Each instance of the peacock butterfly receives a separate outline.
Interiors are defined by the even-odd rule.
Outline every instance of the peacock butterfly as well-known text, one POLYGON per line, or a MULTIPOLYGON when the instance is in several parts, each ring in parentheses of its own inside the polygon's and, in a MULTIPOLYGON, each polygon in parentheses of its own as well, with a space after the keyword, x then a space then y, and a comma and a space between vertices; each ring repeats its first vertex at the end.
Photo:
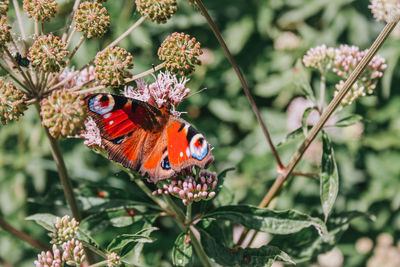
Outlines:
POLYGON ((194 165, 203 168, 210 166, 214 159, 211 152, 211 147, 202 134, 186 121, 170 113, 170 108, 166 105, 159 109, 145 102, 112 94, 101 93, 89 95, 85 99, 90 114, 100 131, 102 145, 108 152, 110 159, 120 163, 125 167, 139 171, 144 176, 148 176, 151 181, 155 182, 172 177, 186 169, 190 170, 194 165))

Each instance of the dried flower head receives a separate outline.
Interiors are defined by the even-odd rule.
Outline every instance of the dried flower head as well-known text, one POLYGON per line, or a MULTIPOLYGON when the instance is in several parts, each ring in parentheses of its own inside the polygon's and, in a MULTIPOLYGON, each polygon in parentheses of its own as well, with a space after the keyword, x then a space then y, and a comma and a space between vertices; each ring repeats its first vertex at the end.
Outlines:
POLYGON ((303 62, 306 67, 318 69, 321 73, 325 73, 328 69, 330 69, 332 62, 335 57, 335 49, 333 48, 327 48, 326 45, 322 45, 314 48, 309 49, 306 54, 303 58, 303 62))
POLYGON ((124 79, 132 76, 130 72, 126 69, 132 69, 134 65, 132 64, 133 57, 131 54, 121 47, 115 46, 116 47, 111 47, 102 52, 98 52, 95 59, 95 79, 99 81, 101 85, 116 87, 125 84, 124 79))
POLYGON ((160 187, 158 190, 153 191, 153 195, 169 194, 182 199, 183 204, 186 205, 190 202, 204 200, 208 200, 214 197, 216 194, 214 190, 217 186, 218 180, 217 176, 215 172, 211 173, 204 170, 202 170, 199 174, 197 179, 191 176, 188 176, 183 179, 171 179, 159 181, 157 185, 160 187))
POLYGON ((7 11, 8 11, 9 3, 10 3, 9 0, 0 0, 0 14, 1 16, 6 15, 7 11))
MULTIPOLYGON (((385 63, 385 59, 377 55, 370 62, 368 66, 342 101, 342 105, 350 104, 356 99, 367 94, 372 94, 376 87, 378 81, 383 75, 383 71, 388 67, 385 63)), ((335 93, 336 96, 338 92, 342 87, 343 89, 344 82, 350 75, 362 59, 367 54, 368 50, 360 51, 358 47, 354 46, 342 45, 335 52, 335 59, 333 63, 334 67, 332 71, 343 79, 336 86, 337 91, 335 93)))
POLYGON ((50 17, 54 17, 56 12, 56 8, 57 4, 55 0, 24 0, 23 3, 23 8, 29 18, 35 18, 36 21, 50 21, 50 17))
POLYGON ((56 244, 61 244, 68 241, 73 239, 78 231, 79 222, 67 215, 66 215, 61 218, 57 217, 55 223, 54 221, 55 232, 50 233, 49 236, 52 238, 51 243, 56 244))
POLYGON ((100 38, 104 36, 110 26, 110 16, 105 7, 100 3, 96 1, 94 2, 84 1, 86 2, 81 3, 79 7, 76 11, 74 15, 75 25, 78 31, 83 33, 87 38, 100 38))
POLYGON ((52 253, 51 251, 44 252, 43 250, 39 255, 38 253, 38 260, 35 260, 34 263, 36 267, 62 267, 61 253, 59 249, 58 249, 56 245, 53 245, 52 249, 52 253))
POLYGON ((60 37, 53 35, 51 32, 48 36, 44 35, 40 36, 33 44, 29 49, 29 56, 31 60, 31 64, 44 72, 58 72, 66 63, 64 59, 70 52, 66 49, 66 43, 61 40, 60 37))
POLYGON ((62 259, 65 261, 67 265, 75 266, 79 266, 84 262, 86 258, 82 242, 73 238, 73 239, 70 240, 62 244, 62 248, 64 251, 62 255, 62 259))
POLYGON ((189 34, 175 32, 167 37, 163 42, 158 50, 158 55, 160 60, 165 61, 167 71, 168 70, 174 74, 179 74, 183 76, 186 76, 192 73, 195 69, 195 65, 200 65, 201 61, 197 58, 202 54, 200 47, 200 43, 195 41, 197 40, 193 37, 192 39, 189 34))
POLYGON ((144 17, 158 23, 166 23, 168 19, 170 19, 176 12, 178 8, 176 0, 136 0, 136 7, 138 12, 144 17))
POLYGON ((0 19, 0 51, 1 51, 5 48, 7 43, 11 41, 11 35, 10 31, 11 27, 12 26, 7 23, 6 24, 7 18, 6 16, 2 16, 0 19))
POLYGON ((120 257, 117 253, 113 252, 113 253, 107 255, 107 266, 110 267, 121 266, 122 264, 121 259, 120 261, 120 257))
POLYGON ((375 19, 381 21, 386 21, 387 23, 399 21, 400 17, 400 0, 371 0, 370 3, 372 3, 368 6, 371 10, 375 19))
POLYGON ((157 77, 153 76, 156 80, 152 84, 148 85, 142 80, 137 81, 137 87, 135 90, 132 86, 125 87, 124 92, 123 92, 125 96, 149 103, 150 104, 159 108, 163 106, 168 103, 172 105, 173 111, 174 112, 177 105, 190 93, 190 89, 185 86, 189 79, 185 78, 181 78, 179 79, 174 75, 167 71, 165 72, 160 72, 157 77))
POLYGON ((27 97, 22 91, 16 88, 12 82, 6 82, 0 77, 0 120, 3 125, 7 124, 10 121, 14 120, 18 120, 20 116, 22 116, 27 107, 26 103, 27 97))
POLYGON ((81 94, 68 90, 62 89, 53 91, 49 96, 41 101, 41 109, 40 114, 42 118, 42 124, 49 129, 50 134, 55 138, 64 138, 68 136, 72 136, 78 133, 83 129, 86 116, 86 107, 81 94))

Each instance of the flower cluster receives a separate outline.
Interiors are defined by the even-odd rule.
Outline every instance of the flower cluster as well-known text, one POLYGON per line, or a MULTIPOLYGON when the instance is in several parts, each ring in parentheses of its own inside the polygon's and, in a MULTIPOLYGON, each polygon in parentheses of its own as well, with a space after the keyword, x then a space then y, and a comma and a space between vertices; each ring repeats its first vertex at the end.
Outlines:
POLYGON ((51 95, 41 101, 41 109, 40 114, 42 118, 42 124, 49 129, 50 134, 55 138, 63 138, 77 134, 83 129, 86 116, 86 107, 81 94, 68 90, 62 89, 53 91, 51 95))
POLYGON ((61 218, 57 217, 55 222, 54 225, 56 229, 55 232, 49 234, 52 239, 51 243, 56 244, 61 244, 68 241, 72 240, 75 236, 78 231, 79 222, 74 219, 74 218, 70 219, 70 216, 66 215, 61 218))
POLYGON ((164 40, 159 49, 158 52, 159 59, 165 62, 166 69, 175 74, 179 74, 183 76, 186 76, 192 73, 195 69, 195 65, 200 65, 201 61, 197 58, 203 53, 200 49, 200 43, 196 41, 195 37, 191 38, 189 34, 175 32, 164 40))
POLYGON ((102 52, 98 52, 95 59, 95 78, 102 85, 117 87, 124 84, 124 79, 131 77, 131 73, 126 69, 132 69, 133 65, 132 60, 133 60, 133 56, 123 48, 117 46, 115 47, 111 47, 102 52))
POLYGON ((331 68, 332 61, 334 60, 335 56, 335 49, 333 48, 327 48, 326 45, 322 45, 314 48, 309 49, 306 54, 303 58, 303 62, 306 67, 314 68, 319 70, 322 74, 326 71, 331 68))
POLYGON ((389 267, 393 267, 400 266, 400 242, 397 242, 397 244, 392 244, 394 243, 394 239, 392 235, 388 233, 382 233, 378 235, 376 241, 376 245, 373 251, 373 254, 370 259, 368 259, 366 266, 369 267, 378 267, 382 266, 389 267))
POLYGON ((9 0, 0 0, 0 14, 1 16, 6 15, 7 11, 8 11, 9 3, 10 3, 9 0))
POLYGON ((11 41, 11 35, 10 31, 11 27, 12 26, 7 23, 6 24, 7 18, 6 16, 2 16, 0 19, 0 51, 4 49, 5 48, 7 43, 11 41))
POLYGON ((27 107, 26 103, 27 97, 22 91, 16 88, 12 82, 6 82, 0 77, 0 120, 3 125, 7 124, 10 121, 14 120, 18 120, 20 116, 22 116, 27 107))
POLYGON ((292 32, 288 31, 284 31, 277 39, 274 40, 274 49, 277 50, 283 51, 286 50, 293 50, 298 48, 301 44, 301 38, 297 35, 292 32))
POLYGON ((217 186, 218 180, 217 176, 215 172, 211 173, 204 170, 202 170, 199 175, 197 179, 188 175, 184 180, 178 179, 167 180, 158 182, 158 184, 161 188, 157 190, 153 191, 153 195, 169 194, 182 199, 183 204, 186 205, 194 201, 207 200, 212 199, 216 194, 214 190, 217 186))
POLYGON ((120 261, 120 257, 117 253, 113 252, 113 253, 107 255, 107 266, 110 267, 121 266, 122 264, 121 259, 120 261))
POLYGON ((132 86, 125 87, 124 92, 123 92, 125 96, 149 103, 159 108, 163 106, 167 103, 171 103, 174 109, 190 92, 190 89, 185 87, 186 83, 188 82, 188 78, 181 78, 179 79, 174 75, 167 71, 165 72, 160 72, 157 76, 152 84, 148 85, 142 80, 137 80, 137 87, 135 90, 132 86))
POLYGON ((38 253, 38 260, 35 260, 34 263, 36 267, 62 267, 62 263, 61 254, 60 250, 58 249, 56 245, 53 245, 52 249, 52 253, 51 251, 44 252, 43 250, 39 255, 38 253))
MULTIPOLYGON (((318 69, 322 74, 330 69, 342 79, 334 86, 336 87, 335 96, 337 95, 341 88, 343 88, 344 82, 350 75, 363 58, 367 54, 368 50, 360 51, 358 47, 354 46, 342 45, 336 49, 323 45, 313 48, 311 48, 303 58, 304 66, 318 69)), ((385 59, 377 55, 370 62, 368 66, 361 76, 352 87, 340 104, 344 105, 351 104, 356 99, 361 96, 365 96, 367 94, 372 94, 376 86, 378 79, 382 77, 384 70, 388 67, 385 63, 385 59)))
POLYGON ((72 239, 62 244, 62 248, 64 251, 62 255, 62 259, 66 262, 66 264, 74 266, 79 266, 84 262, 86 257, 85 254, 82 242, 73 238, 72 239))
POLYGON ((400 18, 400 1, 398 0, 371 0, 370 3, 372 3, 368 6, 371 10, 373 14, 375 19, 383 21, 386 21, 387 23, 394 22, 398 21, 400 18))
MULTIPOLYGON (((63 72, 57 77, 57 82, 61 82, 65 80, 69 80, 63 86, 64 89, 68 89, 72 88, 76 86, 81 86, 89 82, 90 81, 94 80, 95 76, 95 68, 92 66, 87 67, 89 68, 84 68, 84 69, 80 71, 78 75, 75 75, 75 71, 74 67, 70 68, 65 68, 63 72), (69 78, 73 75, 75 76, 71 79, 69 78)), ((92 84, 87 87, 91 87, 89 86, 94 85, 96 84, 92 84)))
POLYGON ((45 1, 41 0, 24 0, 23 3, 23 8, 29 18, 35 18, 36 21, 49 21, 51 17, 54 17, 56 12, 56 8, 57 4, 55 0, 49 0, 45 1))
POLYGON ((108 29, 110 25, 110 16, 105 7, 101 3, 97 2, 92 2, 86 1, 81 3, 78 10, 74 13, 75 26, 79 32, 83 32, 84 35, 88 38, 100 38, 104 36, 108 29))
POLYGON ((138 12, 144 17, 154 22, 161 23, 166 23, 168 19, 170 19, 176 12, 178 8, 176 0, 136 0, 136 7, 138 12))
POLYGON ((63 59, 70 53, 66 48, 66 43, 61 40, 60 37, 53 35, 51 32, 48 36, 44 35, 40 36, 33 44, 29 49, 29 55, 31 62, 33 66, 37 67, 44 72, 58 72, 66 63, 63 59))
POLYGON ((87 121, 85 123, 85 130, 82 131, 80 135, 78 135, 78 138, 85 138, 84 144, 89 147, 96 146, 102 148, 101 138, 100 131, 95 122, 90 116, 87 121))
MULTIPOLYGON (((367 94, 372 94, 376 87, 378 79, 382 77, 383 73, 387 66, 385 63, 385 59, 377 55, 370 62, 368 66, 359 79, 355 83, 342 101, 342 105, 351 104, 356 99, 367 94)), ((335 58, 332 71, 340 77, 342 78, 336 86, 337 91, 335 91, 335 95, 343 88, 344 82, 343 80, 347 79, 351 73, 363 58, 367 54, 368 50, 359 51, 359 48, 355 46, 341 45, 335 52, 335 58)))

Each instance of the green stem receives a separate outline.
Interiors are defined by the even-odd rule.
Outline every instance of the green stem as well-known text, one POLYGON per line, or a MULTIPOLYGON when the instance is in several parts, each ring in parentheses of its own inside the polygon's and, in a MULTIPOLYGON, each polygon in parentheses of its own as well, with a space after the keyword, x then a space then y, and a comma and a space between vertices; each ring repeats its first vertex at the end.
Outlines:
POLYGON ((326 77, 324 72, 321 72, 320 88, 320 92, 319 109, 320 115, 323 111, 325 106, 325 101, 326 83, 326 77))
POLYGON ((183 228, 185 225, 185 216, 183 212, 175 203, 171 198, 169 195, 164 195, 164 198, 167 202, 169 207, 172 209, 177 221, 182 224, 183 228))
POLYGON ((195 235, 194 235, 193 231, 195 231, 195 229, 192 225, 189 229, 190 239, 191 237, 191 243, 192 243, 197 255, 202 263, 202 266, 206 267, 210 267, 212 266, 210 262, 208 257, 204 251, 203 247, 202 246, 195 235))
POLYGON ((185 224, 188 225, 192 220, 192 203, 193 202, 189 201, 186 208, 186 219, 185 224))
POLYGON ((260 125, 269 145, 277 163, 280 170, 286 169, 285 168, 281 161, 277 151, 273 143, 267 127, 263 121, 259 110, 253 98, 245 80, 234 58, 230 52, 221 34, 215 24, 204 5, 201 0, 195 0, 202 13, 206 19, 213 32, 221 46, 225 52, 228 59, 235 71, 239 79, 245 93, 249 101, 253 111, 260 125))
MULTIPOLYGON (((161 208, 167 212, 171 210, 167 207, 169 206, 159 198, 153 195, 149 188, 147 187, 141 179, 132 179, 141 189, 145 194, 161 207, 161 208)), ((128 176, 129 174, 132 178, 134 176, 128 171, 127 170, 128 176)))

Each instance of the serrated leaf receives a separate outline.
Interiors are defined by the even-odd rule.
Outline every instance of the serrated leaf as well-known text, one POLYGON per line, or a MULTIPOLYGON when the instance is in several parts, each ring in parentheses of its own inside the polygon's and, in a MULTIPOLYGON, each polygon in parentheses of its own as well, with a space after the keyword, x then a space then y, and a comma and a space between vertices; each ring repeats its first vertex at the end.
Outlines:
POLYGON ((323 147, 322 160, 322 170, 320 176, 320 196, 322 207, 323 212, 325 216, 325 221, 326 221, 331 211, 336 199, 338 193, 339 183, 338 171, 336 163, 335 156, 331 141, 328 135, 323 131, 322 134, 323 147))
POLYGON ((275 234, 288 234, 297 232, 305 228, 312 226, 316 228, 319 234, 325 238, 329 238, 325 224, 321 220, 293 210, 281 211, 276 211, 268 209, 244 205, 236 205, 234 206, 225 206, 217 208, 204 216, 204 218, 210 218, 222 220, 228 220, 233 223, 240 224, 248 228, 264 232, 267 232, 275 234))
POLYGON ((339 214, 334 217, 332 216, 328 219, 327 226, 329 230, 329 234, 333 238, 329 240, 324 239, 309 228, 306 228, 299 232, 287 235, 275 235, 272 239, 269 245, 276 246, 288 253, 296 263, 310 260, 320 254, 327 252, 336 246, 344 232, 348 229, 349 224, 352 219, 362 216, 368 216, 368 214, 356 211, 353 211, 339 214))
POLYGON ((107 250, 111 252, 115 252, 120 256, 122 257, 128 253, 133 249, 136 244, 141 243, 150 243, 154 241, 155 240, 154 238, 150 238, 149 235, 154 231, 159 229, 155 227, 150 227, 145 229, 144 229, 135 234, 123 234, 118 236, 112 240, 109 244, 107 248, 107 250))
POLYGON ((177 238, 175 241, 172 251, 172 259, 174 266, 186 266, 190 264, 192 257, 192 245, 190 241, 189 236, 187 233, 181 233, 177 238))
POLYGON ((200 230, 201 238, 201 242, 206 253, 210 258, 214 259, 216 263, 225 266, 271 266, 275 260, 283 261, 289 263, 295 264, 288 254, 284 252, 278 248, 273 246, 263 246, 259 248, 247 248, 245 249, 241 248, 234 250, 228 248, 224 246, 216 239, 212 235, 208 234, 205 230, 200 230))
POLYGON ((45 228, 47 230, 53 232, 55 231, 54 223, 56 220, 57 216, 51 214, 45 213, 39 213, 37 214, 36 214, 26 217, 25 220, 33 220, 38 224, 45 228))
POLYGON ((337 121, 334 125, 334 126, 339 127, 347 127, 356 124, 358 122, 362 121, 363 117, 360 115, 356 114, 352 114, 352 115, 345 117, 337 121))

